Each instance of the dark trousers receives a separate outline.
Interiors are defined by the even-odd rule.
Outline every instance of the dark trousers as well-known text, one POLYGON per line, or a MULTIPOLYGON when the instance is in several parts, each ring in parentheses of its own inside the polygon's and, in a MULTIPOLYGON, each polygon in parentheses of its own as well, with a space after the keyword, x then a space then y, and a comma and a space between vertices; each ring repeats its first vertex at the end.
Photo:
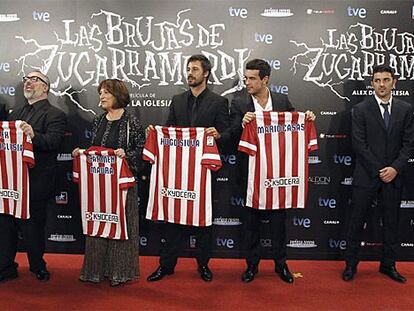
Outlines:
POLYGON ((160 257, 160 266, 166 271, 173 272, 177 261, 181 243, 189 229, 193 232, 196 237, 196 258, 199 266, 203 266, 207 265, 211 256, 212 226, 204 227, 190 227, 169 223, 163 224, 165 232, 164 236, 165 242, 161 244, 160 257))
POLYGON ((43 259, 45 248, 45 228, 47 212, 47 201, 37 201, 35 202, 30 202, 30 219, 26 220, 17 219, 9 215, 0 214, 0 275, 6 276, 16 270, 17 266, 14 262, 17 250, 18 236, 18 232, 22 233, 25 246, 26 247, 30 270, 34 272, 46 268, 46 263, 43 259))
POLYGON ((270 231, 270 235, 272 242, 272 257, 276 264, 281 265, 285 263, 286 259, 286 210, 274 210, 266 211, 254 209, 255 208, 245 207, 243 214, 244 214, 243 219, 245 230, 246 260, 248 265, 258 265, 261 257, 260 230, 261 226, 263 226, 262 219, 267 218, 269 221, 270 231))
POLYGON ((398 245, 398 233, 399 211, 401 199, 401 189, 395 187, 393 183, 381 183, 380 188, 370 188, 354 186, 352 196, 352 206, 353 206, 347 238, 347 248, 345 254, 345 260, 350 264, 358 264, 359 260, 358 255, 361 243, 361 237, 365 220, 368 216, 373 200, 378 197, 378 203, 381 210, 383 225, 382 229, 383 239, 383 252, 381 262, 384 266, 394 266, 396 259, 396 252, 398 245))

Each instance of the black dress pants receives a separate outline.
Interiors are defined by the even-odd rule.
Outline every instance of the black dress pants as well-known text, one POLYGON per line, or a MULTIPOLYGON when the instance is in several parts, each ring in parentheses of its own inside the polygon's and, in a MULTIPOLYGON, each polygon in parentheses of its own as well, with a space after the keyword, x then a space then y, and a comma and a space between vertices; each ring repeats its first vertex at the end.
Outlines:
POLYGON ((197 240, 196 245, 196 258, 199 266, 204 266, 208 264, 211 254, 212 226, 204 227, 191 227, 169 223, 164 224, 165 233, 164 237, 166 241, 161 245, 160 256, 160 265, 166 272, 173 272, 177 261, 181 243, 189 229, 195 234, 197 240))
POLYGON ((22 233, 25 246, 26 247, 30 270, 33 272, 46 268, 46 263, 43 259, 45 248, 45 230, 47 211, 47 201, 35 201, 30 203, 30 218, 26 220, 17 219, 9 215, 0 214, 0 275, 4 276, 8 275, 17 269, 17 265, 14 262, 17 250, 18 236, 19 231, 22 233))
POLYGON ((396 253, 398 246, 398 233, 399 211, 401 199, 401 189, 396 187, 393 183, 381 183, 379 187, 375 188, 370 188, 354 186, 352 196, 352 211, 349 228, 347 235, 347 248, 345 254, 345 259, 348 263, 353 265, 358 264, 359 260, 358 255, 360 248, 364 222, 369 215, 369 210, 371 207, 373 200, 377 197, 382 216, 383 224, 382 230, 383 238, 383 249, 381 263, 385 266, 389 267, 394 265, 396 260, 396 253))
POLYGON ((261 257, 260 230, 261 226, 263 226, 262 219, 265 218, 269 220, 270 230, 270 234, 272 242, 272 257, 276 264, 281 265, 285 263, 287 255, 286 254, 286 210, 271 210, 267 211, 254 209, 255 208, 245 207, 243 212, 244 218, 246 254, 246 260, 248 265, 258 265, 261 257))

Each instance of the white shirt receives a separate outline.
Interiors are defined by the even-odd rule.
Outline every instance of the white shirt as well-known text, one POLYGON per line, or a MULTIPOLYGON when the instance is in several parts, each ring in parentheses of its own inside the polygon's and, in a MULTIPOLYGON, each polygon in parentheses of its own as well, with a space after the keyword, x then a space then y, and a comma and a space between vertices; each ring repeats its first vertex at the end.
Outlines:
MULTIPOLYGON (((375 93, 374 95, 374 96, 380 109, 382 117, 383 115, 384 117, 385 108, 380 105, 386 102, 383 102, 375 93)), ((389 104, 389 106, 388 111, 391 116, 391 113, 392 98, 392 94, 388 102, 389 104)))
POLYGON ((262 107, 259 103, 257 99, 252 95, 251 96, 254 104, 255 110, 255 112, 266 111, 271 111, 273 110, 272 101, 269 89, 267 89, 268 91, 268 97, 267 102, 265 108, 262 107))

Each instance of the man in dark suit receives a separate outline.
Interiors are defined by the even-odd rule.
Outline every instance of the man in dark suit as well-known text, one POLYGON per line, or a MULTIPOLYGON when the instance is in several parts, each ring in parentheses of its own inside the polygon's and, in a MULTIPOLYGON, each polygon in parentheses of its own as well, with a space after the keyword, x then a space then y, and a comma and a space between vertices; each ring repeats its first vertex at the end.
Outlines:
POLYGON ((45 247, 45 228, 47 212, 47 203, 54 195, 54 185, 57 162, 57 150, 62 142, 66 125, 66 118, 63 112, 51 105, 47 99, 50 86, 49 78, 38 71, 33 71, 23 78, 24 95, 27 100, 25 105, 12 111, 8 118, 8 121, 23 120, 22 131, 32 139, 35 162, 35 166, 29 170, 30 192, 30 220, 20 220, 8 215, 0 214, 0 281, 17 278, 17 265, 14 261, 17 249, 18 231, 22 232, 28 256, 30 271, 34 273, 39 280, 46 281, 50 278, 50 274, 46 268, 46 263, 43 258, 45 247))
MULTIPOLYGON (((270 66, 266 61, 259 59, 253 59, 246 64, 245 76, 246 92, 241 96, 232 101, 231 108, 232 136, 239 142, 244 125, 252 121, 255 117, 254 112, 261 111, 276 111, 285 112, 294 110, 287 96, 270 92, 268 86, 271 70, 270 66)), ((286 214, 286 210, 270 210, 266 211, 257 209, 253 206, 243 208, 244 235, 245 239, 247 268, 241 278, 243 282, 252 282, 257 273, 260 259, 260 230, 262 218, 269 218, 272 245, 273 259, 275 263, 275 271, 284 282, 293 283, 293 277, 286 263, 286 223, 285 225, 286 214)), ((245 194, 247 187, 248 163, 248 156, 243 153, 238 153, 238 160, 240 167, 243 190, 245 194)), ((311 120, 315 120, 315 115, 310 111, 306 111, 306 117, 311 120)))
POLYGON ((352 117, 352 142, 356 157, 356 165, 353 178, 352 211, 347 239, 347 249, 345 253, 346 267, 342 275, 343 280, 348 281, 352 280, 357 272, 358 258, 364 221, 373 200, 377 198, 382 212, 383 228, 383 252, 379 271, 394 280, 402 283, 407 280, 396 270, 395 264, 398 241, 398 232, 399 210, 401 199, 401 173, 413 151, 413 110, 411 105, 392 96, 392 91, 397 81, 391 68, 384 65, 374 67, 371 84, 374 89, 375 94, 353 108, 352 117))
MULTIPOLYGON (((203 55, 192 55, 187 62, 187 79, 190 90, 177 95, 173 97, 166 126, 199 127, 205 127, 207 134, 214 136, 219 146, 228 140, 230 136, 229 125, 228 103, 227 99, 210 91, 207 87, 207 83, 211 70, 211 62, 203 55)), ((159 267, 147 279, 149 282, 161 280, 164 276, 169 275, 174 273, 174 269, 177 262, 180 241, 184 238, 185 226, 171 223, 165 223, 165 241, 161 246, 159 267)), ((193 227, 196 237, 198 271, 202 279, 207 282, 212 281, 212 273, 208 267, 208 263, 210 258, 212 237, 212 226, 207 227, 193 227)))
POLYGON ((0 103, 0 121, 8 120, 7 119, 8 114, 6 110, 6 105, 2 103, 0 103))

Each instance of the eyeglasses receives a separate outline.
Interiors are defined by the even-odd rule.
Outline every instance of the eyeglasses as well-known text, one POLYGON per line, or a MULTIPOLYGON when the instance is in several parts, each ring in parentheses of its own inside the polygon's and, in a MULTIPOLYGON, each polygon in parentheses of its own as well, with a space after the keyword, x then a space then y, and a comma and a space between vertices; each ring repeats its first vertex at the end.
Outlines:
POLYGON ((29 80, 32 82, 36 82, 40 80, 41 81, 47 85, 49 84, 43 79, 37 76, 24 76, 22 79, 23 83, 24 83, 29 80))

